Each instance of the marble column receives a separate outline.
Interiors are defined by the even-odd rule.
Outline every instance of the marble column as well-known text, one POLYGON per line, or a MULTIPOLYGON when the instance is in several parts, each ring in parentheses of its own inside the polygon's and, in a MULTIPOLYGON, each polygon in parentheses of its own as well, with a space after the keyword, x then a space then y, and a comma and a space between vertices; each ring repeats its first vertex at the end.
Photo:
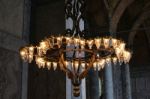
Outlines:
MULTIPOLYGON (((84 30, 84 21, 83 19, 79 19, 78 20, 79 16, 81 16, 82 13, 81 12, 77 12, 75 13, 79 15, 78 16, 76 20, 75 20, 71 17, 67 15, 68 14, 72 13, 70 14, 74 15, 75 14, 73 10, 76 10, 74 9, 73 8, 75 3, 75 6, 77 2, 78 4, 78 0, 69 0, 71 1, 67 0, 66 1, 66 2, 70 7, 70 3, 69 5, 70 2, 72 4, 72 8, 68 10, 66 7, 66 10, 71 11, 69 12, 71 13, 66 13, 66 31, 67 30, 72 30, 75 24, 74 21, 79 21, 79 30, 82 31, 84 30), (69 3, 67 3, 68 1, 69 3)), ((80 96, 78 97, 74 97, 72 92, 73 88, 71 82, 71 80, 66 77, 66 99, 86 99, 86 86, 85 82, 86 82, 84 78, 81 82, 80 89, 80 96)), ((78 32, 77 28, 76 28, 71 35, 76 35, 78 32)), ((83 5, 78 6, 80 7, 83 5)), ((68 52, 67 54, 69 55, 69 54, 68 52)), ((73 53, 70 53, 70 55, 71 54, 73 53)), ((74 47, 73 45, 72 47, 74 47)), ((83 55, 84 57, 84 54, 83 55)))
POLYGON ((92 68, 89 72, 89 76, 90 80, 89 83, 90 81, 90 99, 99 99, 100 94, 99 81, 98 71, 94 71, 92 68))
POLYGON ((105 99, 114 99, 113 85, 113 81, 112 70, 112 65, 113 64, 110 63, 106 64, 105 68, 104 72, 105 70, 104 75, 104 81, 105 85, 104 83, 105 87, 104 86, 105 89, 105 93, 104 91, 105 97, 105 99))
MULTIPOLYGON (((23 8, 24 6, 23 13, 24 11, 23 16, 23 31, 22 38, 25 42, 26 45, 29 41, 30 26, 30 22, 31 8, 31 1, 29 0, 24 0, 24 3, 23 8)), ((22 94, 21 99, 27 99, 28 85, 28 63, 22 62, 22 94)))
POLYGON ((131 85, 130 81, 131 83, 130 77, 129 64, 123 64, 121 68, 123 69, 121 69, 122 73, 122 80, 123 94, 123 99, 132 99, 132 93, 131 89, 131 85))

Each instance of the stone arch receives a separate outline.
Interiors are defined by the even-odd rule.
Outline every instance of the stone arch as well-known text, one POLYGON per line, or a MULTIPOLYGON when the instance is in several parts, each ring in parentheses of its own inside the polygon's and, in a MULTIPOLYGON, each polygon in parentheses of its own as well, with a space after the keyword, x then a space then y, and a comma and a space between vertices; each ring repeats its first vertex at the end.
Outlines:
POLYGON ((128 45, 131 46, 133 45, 133 40, 136 34, 136 30, 140 27, 141 24, 143 24, 143 22, 149 18, 150 18, 149 14, 150 15, 149 7, 150 9, 150 2, 146 4, 142 11, 143 11, 143 12, 134 23, 132 29, 131 28, 132 33, 131 31, 128 38, 128 45))
POLYGON ((111 24, 110 28, 112 29, 112 32, 116 32, 117 31, 117 27, 120 20, 122 16, 126 9, 127 8, 129 8, 127 7, 135 1, 133 0, 121 0, 117 7, 116 8, 114 12, 111 20, 111 24))
POLYGON ((130 32, 128 39, 128 45, 131 46, 133 45, 133 41, 136 34, 136 31, 134 30, 137 30, 145 20, 149 18, 150 16, 149 17, 150 12, 145 12, 140 16, 139 17, 135 23, 134 24, 131 30, 133 32, 130 32))

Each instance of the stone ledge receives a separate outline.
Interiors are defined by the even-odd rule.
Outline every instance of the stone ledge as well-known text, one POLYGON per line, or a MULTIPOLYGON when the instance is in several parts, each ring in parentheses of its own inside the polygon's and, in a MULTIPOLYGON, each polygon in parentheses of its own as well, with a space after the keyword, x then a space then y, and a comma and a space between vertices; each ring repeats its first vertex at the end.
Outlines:
POLYGON ((0 47, 5 49, 13 51, 18 52, 20 47, 26 44, 27 44, 27 42, 20 38, 15 36, 8 33, 2 32, 0 30, 0 47))

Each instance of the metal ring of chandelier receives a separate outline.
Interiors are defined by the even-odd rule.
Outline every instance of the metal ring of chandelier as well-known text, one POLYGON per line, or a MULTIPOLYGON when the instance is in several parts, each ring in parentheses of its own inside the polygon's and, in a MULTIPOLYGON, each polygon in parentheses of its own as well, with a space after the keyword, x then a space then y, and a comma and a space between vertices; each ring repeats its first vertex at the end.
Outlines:
POLYGON ((62 71, 63 70, 72 81, 72 83, 74 86, 74 96, 79 96, 80 92, 78 87, 80 87, 77 85, 80 85, 82 79, 85 78, 89 70, 89 69, 94 68, 94 70, 98 70, 98 71, 104 68, 106 64, 112 63, 115 64, 118 62, 121 63, 128 63, 131 57, 131 53, 125 49, 125 44, 123 41, 115 39, 115 38, 108 37, 100 38, 88 39, 84 39, 77 37, 66 37, 60 36, 56 37, 52 36, 48 38, 47 38, 39 43, 39 45, 37 46, 29 45, 31 46, 26 46, 20 49, 20 54, 23 60, 28 61, 30 64, 34 59, 39 68, 43 68, 47 67, 49 70, 52 66, 55 71, 58 65, 62 71))

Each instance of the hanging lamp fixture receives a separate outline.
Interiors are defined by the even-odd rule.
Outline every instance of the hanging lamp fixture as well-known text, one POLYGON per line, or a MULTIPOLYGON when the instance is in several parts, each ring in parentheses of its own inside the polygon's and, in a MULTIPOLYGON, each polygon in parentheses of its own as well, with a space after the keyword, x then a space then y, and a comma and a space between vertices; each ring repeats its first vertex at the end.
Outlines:
POLYGON ((82 79, 86 77, 89 70, 92 68, 99 71, 106 67, 105 66, 105 65, 110 63, 117 64, 117 62, 122 63, 128 63, 130 60, 131 56, 131 52, 126 50, 125 47, 126 43, 121 40, 115 39, 117 38, 107 37, 98 37, 91 39, 86 39, 80 35, 84 34, 82 33, 84 32, 80 30, 80 24, 79 26, 80 21, 83 21, 83 14, 84 0, 68 0, 66 3, 66 18, 71 19, 72 19, 74 28, 70 29, 67 29, 67 33, 72 34, 72 36, 52 36, 48 37, 40 42, 39 44, 35 46, 31 45, 23 47, 20 50, 20 54, 22 59, 30 63, 34 60, 36 64, 37 64, 39 68, 46 68, 49 70, 53 68, 55 70, 59 67, 60 70, 64 71, 69 79, 71 79, 73 86, 74 86, 73 91, 74 96, 78 97, 80 94, 80 89, 79 85, 81 84, 82 79))

